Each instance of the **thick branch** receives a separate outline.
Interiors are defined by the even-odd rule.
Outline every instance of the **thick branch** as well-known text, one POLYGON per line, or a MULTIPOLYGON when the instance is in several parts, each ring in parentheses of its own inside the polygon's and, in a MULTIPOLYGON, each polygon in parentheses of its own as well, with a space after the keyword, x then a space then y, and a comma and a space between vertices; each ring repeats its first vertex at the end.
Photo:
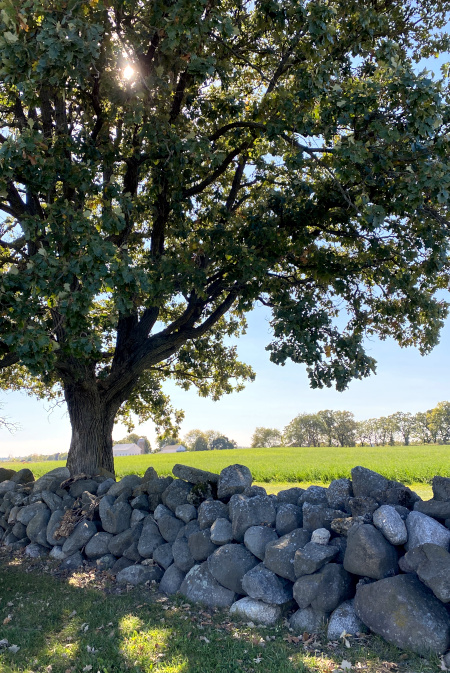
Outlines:
POLYGON ((190 197, 200 193, 222 175, 233 161, 236 156, 250 147, 251 143, 250 141, 246 141, 237 148, 231 152, 227 156, 220 166, 218 166, 212 174, 197 185, 184 191, 183 197, 190 197))

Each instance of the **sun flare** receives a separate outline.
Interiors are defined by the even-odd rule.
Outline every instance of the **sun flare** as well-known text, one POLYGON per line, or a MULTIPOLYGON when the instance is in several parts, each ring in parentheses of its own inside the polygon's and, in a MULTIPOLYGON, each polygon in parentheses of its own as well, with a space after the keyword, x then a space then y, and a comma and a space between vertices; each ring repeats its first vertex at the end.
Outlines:
POLYGON ((132 66, 128 65, 124 68, 123 73, 123 75, 124 79, 129 80, 134 76, 135 72, 132 66))

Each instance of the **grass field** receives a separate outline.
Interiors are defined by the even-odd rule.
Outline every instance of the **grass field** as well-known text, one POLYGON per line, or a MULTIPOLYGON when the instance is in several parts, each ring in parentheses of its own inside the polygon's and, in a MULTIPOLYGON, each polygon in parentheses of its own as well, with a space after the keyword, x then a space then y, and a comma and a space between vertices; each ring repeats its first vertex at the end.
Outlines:
MULTIPOLYGON (((389 478, 406 484, 429 483, 434 475, 450 476, 450 445, 440 446, 424 446, 408 447, 403 446, 335 448, 324 447, 316 448, 269 448, 180 453, 176 454, 151 454, 116 458, 115 463, 116 475, 120 477, 131 473, 143 475, 148 466, 152 465, 161 476, 170 474, 174 464, 181 463, 216 472, 231 464, 238 463, 248 466, 252 472, 254 481, 264 483, 328 483, 335 478, 348 477, 353 466, 360 465, 374 470, 389 478)), ((65 462, 47 461, 36 463, 0 463, 4 467, 11 467, 16 470, 25 466, 30 468, 37 478, 55 467, 65 465, 65 462)))

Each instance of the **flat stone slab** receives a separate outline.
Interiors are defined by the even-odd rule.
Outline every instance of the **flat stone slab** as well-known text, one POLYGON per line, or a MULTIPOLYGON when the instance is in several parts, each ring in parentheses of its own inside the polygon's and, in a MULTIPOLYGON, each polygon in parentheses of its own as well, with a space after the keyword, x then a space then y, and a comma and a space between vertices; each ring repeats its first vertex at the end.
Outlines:
POLYGON ((279 606, 275 605, 271 605, 267 603, 247 597, 245 597, 234 603, 230 609, 230 614, 239 616, 250 621, 268 626, 273 625, 278 621, 281 615, 281 610, 279 606))
POLYGON ((173 474, 178 478, 193 484, 209 482, 212 483, 217 483, 219 479, 219 475, 214 473, 197 468, 180 464, 175 464, 172 469, 173 474))

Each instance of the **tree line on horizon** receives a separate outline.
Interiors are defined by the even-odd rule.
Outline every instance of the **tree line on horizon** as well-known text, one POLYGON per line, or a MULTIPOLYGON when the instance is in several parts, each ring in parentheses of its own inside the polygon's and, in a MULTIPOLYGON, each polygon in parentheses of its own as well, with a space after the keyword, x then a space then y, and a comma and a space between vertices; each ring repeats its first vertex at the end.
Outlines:
POLYGON ((276 428, 256 427, 251 440, 251 447, 304 446, 314 447, 325 446, 372 446, 424 444, 446 444, 450 442, 450 401, 441 401, 432 409, 414 414, 399 411, 387 416, 357 421, 351 411, 322 410, 316 413, 300 413, 282 431, 276 428))

